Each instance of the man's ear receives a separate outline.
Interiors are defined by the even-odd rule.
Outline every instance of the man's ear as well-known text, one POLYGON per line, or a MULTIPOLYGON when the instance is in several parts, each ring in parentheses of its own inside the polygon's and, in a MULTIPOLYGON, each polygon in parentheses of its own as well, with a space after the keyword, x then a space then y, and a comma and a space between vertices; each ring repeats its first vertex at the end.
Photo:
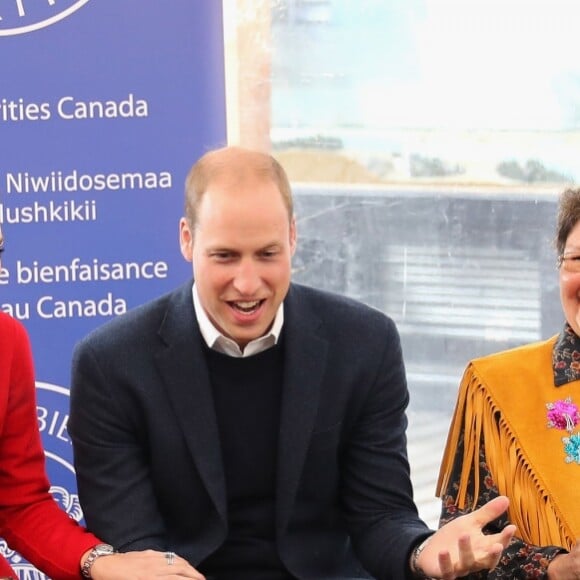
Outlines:
POLYGON ((297 243, 297 237, 296 222, 295 217, 292 217, 292 219, 290 225, 290 247, 291 255, 293 256, 295 252, 297 243))
POLYGON ((193 253, 193 234, 185 217, 181 217, 179 224, 179 232, 180 246, 181 252, 186 261, 191 262, 193 253))

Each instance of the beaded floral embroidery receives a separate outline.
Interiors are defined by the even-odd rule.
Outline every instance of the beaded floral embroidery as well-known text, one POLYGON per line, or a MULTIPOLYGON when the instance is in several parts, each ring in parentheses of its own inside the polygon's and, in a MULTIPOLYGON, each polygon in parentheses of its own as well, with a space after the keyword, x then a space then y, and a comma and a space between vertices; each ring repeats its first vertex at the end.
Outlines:
POLYGON ((562 438, 564 444, 565 460, 566 463, 575 463, 580 464, 580 433, 573 433, 573 430, 580 421, 580 413, 578 408, 572 401, 571 396, 563 400, 559 400, 553 403, 547 403, 547 410, 548 427, 567 431, 569 435, 562 438))

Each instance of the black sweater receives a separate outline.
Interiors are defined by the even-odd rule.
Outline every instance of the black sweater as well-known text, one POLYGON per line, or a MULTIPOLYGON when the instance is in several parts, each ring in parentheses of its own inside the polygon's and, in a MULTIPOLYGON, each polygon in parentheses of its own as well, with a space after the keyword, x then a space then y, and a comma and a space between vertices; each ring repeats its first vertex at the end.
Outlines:
POLYGON ((206 352, 220 435, 220 442, 226 482, 228 509, 228 536, 225 543, 199 566, 200 571, 213 579, 266 579, 271 580, 291 578, 277 555, 275 540, 275 505, 277 462, 277 451, 283 369, 282 344, 247 358, 235 358, 206 348, 206 352))

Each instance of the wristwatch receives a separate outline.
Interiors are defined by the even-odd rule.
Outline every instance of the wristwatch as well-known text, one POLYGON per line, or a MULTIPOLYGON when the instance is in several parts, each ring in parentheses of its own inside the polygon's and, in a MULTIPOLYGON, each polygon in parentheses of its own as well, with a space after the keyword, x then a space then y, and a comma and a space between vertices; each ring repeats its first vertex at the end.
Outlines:
POLYGON ((410 562, 410 566, 413 577, 419 580, 431 580, 431 577, 426 575, 422 568, 418 564, 418 560, 419 556, 430 540, 432 536, 429 536, 414 548, 411 554, 410 562))
POLYGON ((102 543, 93 547, 89 553, 84 563, 82 564, 81 569, 82 576, 90 580, 92 578, 91 573, 91 568, 98 557, 113 555, 115 552, 114 547, 108 544, 102 543))

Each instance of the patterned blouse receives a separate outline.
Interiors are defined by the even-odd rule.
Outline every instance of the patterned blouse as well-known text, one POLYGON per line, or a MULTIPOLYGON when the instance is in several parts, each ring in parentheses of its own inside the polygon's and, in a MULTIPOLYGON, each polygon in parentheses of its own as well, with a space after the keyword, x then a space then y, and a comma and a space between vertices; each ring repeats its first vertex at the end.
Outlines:
MULTIPOLYGON (((549 564, 556 555, 567 552, 563 548, 555 546, 540 547, 528 544, 515 537, 504 551, 497 567, 493 570, 471 574, 465 578, 476 579, 518 579, 547 578, 547 569, 549 564)), ((569 382, 580 379, 580 339, 567 323, 554 346, 552 358, 554 374, 554 384, 556 388, 569 382)), ((442 525, 459 516, 468 513, 471 509, 460 510, 453 501, 457 494, 462 466, 463 446, 463 435, 461 435, 456 453, 448 488, 442 492, 442 511, 440 521, 442 525)), ((483 438, 482 440, 479 453, 480 467, 480 484, 477 508, 500 495, 486 461, 483 438)), ((495 534, 510 523, 505 515, 488 525, 485 531, 495 534)), ((474 486, 472 469, 466 505, 472 504, 474 486)))

